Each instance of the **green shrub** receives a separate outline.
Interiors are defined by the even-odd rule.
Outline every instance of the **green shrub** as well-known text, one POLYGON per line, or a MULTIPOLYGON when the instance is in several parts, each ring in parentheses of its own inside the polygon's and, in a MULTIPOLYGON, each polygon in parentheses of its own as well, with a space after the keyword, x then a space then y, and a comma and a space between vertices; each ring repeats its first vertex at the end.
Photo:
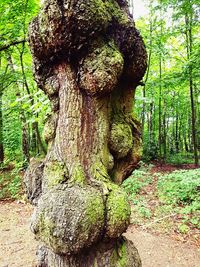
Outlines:
POLYGON ((194 154, 190 154, 184 155, 180 153, 176 154, 171 154, 170 157, 167 158, 166 162, 170 164, 179 165, 186 164, 190 164, 194 162, 193 155, 194 154))
POLYGON ((146 172, 143 165, 142 170, 135 170, 128 179, 125 180, 122 185, 125 190, 129 196, 129 198, 133 198, 144 186, 148 184, 152 181, 152 177, 151 177, 150 173, 146 172))
POLYGON ((11 163, 6 166, 7 165, 2 165, 0 169, 0 199, 11 198, 11 199, 15 199, 19 198, 22 192, 22 172, 23 168, 20 166, 24 163, 23 162, 15 165, 11 164, 11 163))
POLYGON ((195 210, 199 209, 200 191, 200 169, 195 169, 193 170, 187 170, 175 171, 169 174, 166 174, 162 176, 161 175, 159 176, 158 185, 158 192, 160 199, 168 203, 175 204, 189 205, 194 206, 195 210))
POLYGON ((22 187, 21 178, 19 175, 16 175, 10 183, 9 182, 8 189, 10 193, 11 198, 16 199, 14 198, 18 198, 20 192, 22 187))

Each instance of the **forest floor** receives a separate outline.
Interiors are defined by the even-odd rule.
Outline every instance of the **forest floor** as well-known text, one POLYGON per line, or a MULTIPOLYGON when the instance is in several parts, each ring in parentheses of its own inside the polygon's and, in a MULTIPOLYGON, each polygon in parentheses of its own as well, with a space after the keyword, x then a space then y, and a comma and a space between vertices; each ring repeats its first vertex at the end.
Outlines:
MULTIPOLYGON (((131 224, 127 231, 126 236, 131 240, 132 240, 138 249, 143 263, 143 267, 200 267, 200 233, 193 231, 186 234, 184 233, 178 233, 173 230, 173 226, 169 223, 166 223, 164 216, 161 221, 151 221, 146 224, 142 223, 143 224, 131 224), (161 223, 165 220, 165 224, 161 223)), ((0 267, 34 267, 35 252, 37 244, 32 233, 29 229, 30 217, 33 210, 32 206, 21 201, 1 200, 0 205, 0 267)), ((154 165, 151 171, 154 172, 170 172, 178 168, 168 165, 154 165)), ((147 186, 146 193, 152 195, 151 192, 153 192, 155 183, 147 186)), ((184 169, 190 169, 194 167, 190 165, 191 166, 185 166, 184 169)), ((177 216, 172 216, 173 220, 178 220, 177 216)), ((140 194, 144 194, 143 190, 140 194)))
MULTIPOLYGON (((180 241, 184 243, 192 244, 200 248, 200 227, 192 223, 193 221, 192 216, 188 215, 184 214, 185 213, 181 214, 182 204, 175 207, 164 202, 162 202, 158 196, 158 173, 160 177, 161 176, 171 173, 175 171, 184 170, 189 170, 196 169, 195 164, 185 164, 179 165, 165 164, 154 163, 146 173, 146 179, 147 181, 150 174, 150 182, 147 182, 147 184, 142 186, 142 187, 137 194, 133 196, 133 203, 131 200, 132 213, 131 222, 136 228, 146 230, 154 235, 159 234, 165 235, 177 241, 180 241)), ((194 212, 193 216, 196 214, 197 219, 200 223, 200 217, 199 219, 200 212, 194 212)))

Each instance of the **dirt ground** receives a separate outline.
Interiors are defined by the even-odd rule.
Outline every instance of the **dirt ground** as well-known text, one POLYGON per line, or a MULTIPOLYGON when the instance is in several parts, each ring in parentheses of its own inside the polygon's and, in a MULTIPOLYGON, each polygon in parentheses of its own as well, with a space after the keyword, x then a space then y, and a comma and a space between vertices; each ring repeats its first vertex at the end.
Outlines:
MULTIPOLYGON (((33 267, 34 265, 35 251, 37 244, 32 234, 29 229, 30 214, 32 213, 32 207, 26 204, 15 202, 1 201, 0 206, 0 267, 33 267)), ((184 244, 181 242, 175 241, 165 236, 159 235, 153 235, 143 230, 137 229, 131 225, 125 235, 134 242, 139 251, 143 263, 143 267, 200 267, 200 248, 193 246, 184 244)))

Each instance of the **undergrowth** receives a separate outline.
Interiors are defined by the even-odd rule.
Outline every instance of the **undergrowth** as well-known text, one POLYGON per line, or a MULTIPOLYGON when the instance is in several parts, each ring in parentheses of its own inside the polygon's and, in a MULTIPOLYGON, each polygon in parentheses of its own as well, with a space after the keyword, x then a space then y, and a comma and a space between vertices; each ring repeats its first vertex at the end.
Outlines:
POLYGON ((200 169, 175 171, 170 173, 153 173, 148 166, 142 166, 142 169, 136 170, 131 175, 122 185, 127 193, 132 204, 132 223, 145 227, 150 226, 155 228, 159 225, 169 231, 173 228, 175 232, 186 234, 192 229, 200 230, 200 169))
POLYGON ((3 199, 19 199, 22 194, 22 184, 23 168, 22 163, 18 163, 12 164, 11 163, 7 164, 6 163, 0 166, 0 200, 3 199))
POLYGON ((183 233, 189 230, 185 224, 190 224, 200 229, 200 169, 195 169, 193 170, 185 170, 175 171, 169 174, 159 175, 158 184, 158 195, 160 200, 167 204, 173 206, 171 207, 178 208, 178 212, 183 215, 182 220, 183 224, 182 224, 180 229, 183 233))

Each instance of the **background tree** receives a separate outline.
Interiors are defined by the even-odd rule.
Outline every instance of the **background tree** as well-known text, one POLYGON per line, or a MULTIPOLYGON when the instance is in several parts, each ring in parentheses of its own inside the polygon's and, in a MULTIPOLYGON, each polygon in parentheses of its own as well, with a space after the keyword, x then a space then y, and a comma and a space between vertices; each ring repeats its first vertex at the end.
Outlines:
POLYGON ((139 101, 136 101, 136 109, 143 122, 144 131, 143 135, 144 145, 144 159, 158 159, 158 154, 161 160, 174 162, 175 163, 191 162, 192 157, 197 165, 199 145, 199 124, 196 124, 200 117, 198 111, 199 107, 198 100, 199 90, 198 86, 199 82, 199 77, 197 69, 199 65, 196 55, 199 45, 198 32, 199 22, 198 16, 199 10, 199 5, 198 1, 146 1, 146 6, 149 10, 149 17, 143 18, 137 21, 137 25, 141 30, 146 42, 151 59, 149 67, 148 74, 144 79, 145 83, 145 88, 143 88, 143 94, 138 89, 136 97, 139 101), (186 22, 185 18, 186 14, 190 14, 190 25, 186 26, 186 22), (189 48, 189 39, 192 44, 192 50, 188 58, 189 48), (162 64, 159 63, 159 57, 162 57, 162 64), (189 29, 193 35, 189 38, 189 29), (153 31, 146 31, 152 27, 153 31), (192 79, 192 90, 190 90, 191 86, 191 77, 192 79), (161 24, 162 26, 162 35, 161 32, 161 24), (193 84, 195 84, 195 91, 193 84), (196 141, 194 143, 194 136, 196 141))
POLYGON ((1 82, 4 89, 2 96, 2 109, 3 127, 1 141, 4 146, 6 160, 19 162, 24 161, 23 165, 25 166, 31 156, 46 153, 46 148, 40 134, 48 109, 48 101, 42 92, 38 90, 32 75, 31 61, 31 57, 29 49, 27 45, 27 32, 28 24, 33 15, 37 12, 39 6, 37 1, 23 1, 19 0, 14 2, 9 0, 4 0, 1 4, 0 10, 1 16, 0 34, 1 38, 0 42, 1 64, 1 73, 2 77, 1 82), (40 119, 38 119, 38 112, 40 112, 40 119))

